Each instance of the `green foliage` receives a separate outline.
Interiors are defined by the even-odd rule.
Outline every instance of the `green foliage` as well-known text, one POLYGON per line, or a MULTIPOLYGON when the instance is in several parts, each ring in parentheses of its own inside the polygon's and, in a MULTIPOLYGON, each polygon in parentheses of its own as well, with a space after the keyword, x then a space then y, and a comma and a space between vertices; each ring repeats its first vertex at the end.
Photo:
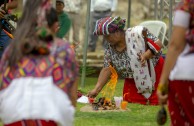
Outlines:
MULTIPOLYGON (((98 72, 98 70, 93 67, 86 67, 86 76, 88 76, 94 74, 98 72)), ((81 66, 80 67, 79 72, 80 76, 81 76, 83 68, 85 67, 81 66)))

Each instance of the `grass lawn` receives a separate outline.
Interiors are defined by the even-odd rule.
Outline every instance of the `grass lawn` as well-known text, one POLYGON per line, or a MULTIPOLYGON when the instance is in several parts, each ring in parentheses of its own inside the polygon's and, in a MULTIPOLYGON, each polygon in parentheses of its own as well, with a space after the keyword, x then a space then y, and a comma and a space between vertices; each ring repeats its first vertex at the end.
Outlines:
MULTIPOLYGON (((87 104, 83 104, 79 103, 77 105, 75 117, 75 126, 157 126, 156 119, 156 114, 159 109, 159 106, 150 106, 135 104, 128 104, 127 108, 131 110, 132 111, 120 112, 81 112, 80 109, 82 107, 86 105, 87 104)), ((85 87, 82 89, 80 90, 86 93, 93 88, 97 80, 97 78, 86 78, 85 87)), ((123 80, 119 80, 115 91, 115 96, 122 96, 123 80)), ((165 126, 169 126, 170 124, 170 120, 168 115, 168 120, 165 126)), ((100 93, 98 97, 102 97, 100 93)))

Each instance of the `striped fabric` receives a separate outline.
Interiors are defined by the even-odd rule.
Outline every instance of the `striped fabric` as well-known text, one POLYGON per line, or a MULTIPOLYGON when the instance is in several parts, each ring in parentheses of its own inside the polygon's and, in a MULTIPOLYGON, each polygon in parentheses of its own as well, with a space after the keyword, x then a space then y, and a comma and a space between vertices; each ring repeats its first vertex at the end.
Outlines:
POLYGON ((147 38, 147 43, 149 47, 152 51, 153 53, 154 51, 154 55, 155 54, 159 53, 161 48, 151 39, 149 38, 147 38))
POLYGON ((118 30, 120 29, 120 30, 124 29, 126 20, 119 17, 107 17, 99 19, 96 23, 95 29, 93 33, 95 35, 107 35, 111 33, 113 33, 118 30))

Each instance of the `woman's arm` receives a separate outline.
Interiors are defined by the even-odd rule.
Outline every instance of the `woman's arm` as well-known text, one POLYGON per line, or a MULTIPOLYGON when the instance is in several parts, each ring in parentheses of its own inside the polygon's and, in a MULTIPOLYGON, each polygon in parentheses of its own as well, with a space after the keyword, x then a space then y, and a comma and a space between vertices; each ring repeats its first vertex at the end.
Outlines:
POLYGON ((184 49, 186 44, 185 41, 185 34, 187 29, 182 27, 176 26, 175 25, 172 36, 170 43, 169 42, 168 52, 166 56, 165 63, 163 69, 163 70, 160 81, 161 83, 166 84, 168 81, 168 79, 170 72, 173 68, 176 62, 177 58, 183 50, 184 49))
POLYGON ((78 83, 78 79, 76 79, 74 83, 73 84, 73 85, 70 90, 70 99, 72 103, 73 106, 76 107, 77 99, 77 95, 78 83))
POLYGON ((11 2, 6 4, 6 10, 13 9, 17 8, 18 4, 18 0, 12 0, 11 2))
POLYGON ((155 50, 159 49, 158 51, 159 53, 159 50, 163 47, 162 43, 159 39, 149 32, 147 28, 146 28, 142 31, 142 35, 143 34, 146 45, 145 45, 147 49, 147 51, 140 56, 141 62, 143 65, 146 61, 147 60, 151 58, 155 55, 155 51, 154 53, 153 50, 151 50, 148 45, 148 40, 150 44, 150 45, 153 44, 152 47, 154 47, 157 49, 153 49, 155 50), (152 36, 151 37, 151 38, 148 37, 152 36), (155 39, 155 43, 154 41, 155 39))
MULTIPOLYGON (((152 58, 154 55, 150 49, 147 49, 147 50, 143 55, 144 58, 145 56, 145 60, 152 58)), ((156 41, 155 44, 156 44, 160 47, 158 48, 162 48, 162 44, 160 40, 156 41)))
POLYGON ((187 29, 179 26, 174 26, 173 32, 171 40, 169 44, 168 50, 165 61, 164 65, 160 79, 159 88, 158 86, 157 94, 159 98, 159 103, 164 104, 166 104, 168 95, 166 93, 164 96, 164 90, 167 90, 168 80, 170 73, 170 72, 173 68, 175 64, 177 59, 180 54, 184 49, 186 44, 185 41, 185 34, 187 29))
POLYGON ((98 94, 102 89, 109 79, 111 74, 111 72, 109 68, 110 67, 105 67, 107 68, 103 68, 100 73, 98 79, 97 83, 96 84, 95 88, 88 93, 88 97, 96 97, 98 94))
POLYGON ((108 45, 106 49, 105 47, 104 58, 104 66, 101 71, 99 75, 97 83, 96 82, 95 88, 88 93, 88 97, 96 97, 98 94, 102 89, 108 81, 110 79, 111 73, 109 66, 111 64, 110 60, 111 62, 111 57, 110 57, 112 53, 111 53, 110 49, 110 45, 108 45))
POLYGON ((0 7, 0 19, 4 18, 4 14, 5 15, 7 10, 12 9, 13 9, 17 8, 18 4, 18 0, 12 0, 11 2, 6 4, 5 11, 4 9, 4 5, 3 3, 0 7))
POLYGON ((76 60, 75 53, 71 48, 69 43, 59 38, 55 38, 55 46, 57 46, 56 50, 54 50, 55 56, 57 63, 61 65, 63 68, 64 72, 63 76, 65 80, 64 80, 63 86, 59 85, 56 85, 60 88, 68 95, 70 100, 71 100, 73 106, 76 106, 77 95, 78 81, 78 76, 79 71, 78 64, 76 60), (66 80, 68 80, 69 81, 64 81, 66 80))

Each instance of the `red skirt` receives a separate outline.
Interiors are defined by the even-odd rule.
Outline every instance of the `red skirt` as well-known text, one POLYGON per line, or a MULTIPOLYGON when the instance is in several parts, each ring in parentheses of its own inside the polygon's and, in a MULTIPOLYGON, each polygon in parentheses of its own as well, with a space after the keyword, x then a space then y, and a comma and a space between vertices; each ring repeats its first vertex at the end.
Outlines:
POLYGON ((134 79, 132 77, 131 79, 127 78, 125 79, 123 91, 123 96, 124 100, 125 100, 131 103, 137 103, 147 105, 145 104, 150 105, 158 105, 158 99, 156 94, 156 90, 158 86, 159 81, 163 66, 164 62, 164 60, 161 56, 160 58, 156 66, 155 65, 156 80, 155 85, 155 89, 152 94, 149 98, 150 99, 147 99, 142 95, 139 93, 137 93, 137 89, 135 85, 134 79), (124 96, 125 93, 125 98, 124 96))
POLYGON ((174 81, 170 81, 169 87, 168 102, 169 113, 171 118, 171 126, 194 126, 194 81, 185 81, 178 80, 174 81))
POLYGON ((56 125, 58 124, 53 121, 47 120, 49 121, 43 120, 23 120, 19 121, 9 124, 3 126, 58 126, 56 125))

